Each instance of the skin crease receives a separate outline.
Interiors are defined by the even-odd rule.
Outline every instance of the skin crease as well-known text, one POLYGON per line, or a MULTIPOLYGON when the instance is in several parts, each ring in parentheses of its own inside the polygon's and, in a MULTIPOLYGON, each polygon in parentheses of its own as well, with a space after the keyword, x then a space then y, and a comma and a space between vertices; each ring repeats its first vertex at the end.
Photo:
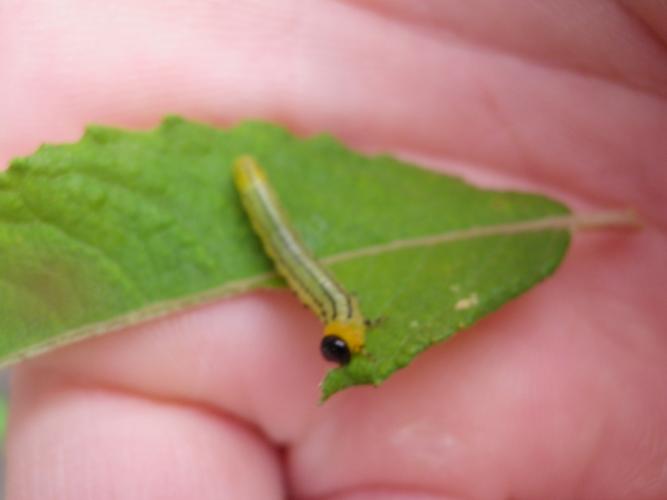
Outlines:
POLYGON ((370 152, 388 151, 488 186, 535 189, 556 196, 580 210, 633 206, 643 217, 644 230, 577 234, 566 260, 555 276, 447 343, 434 347, 378 389, 355 388, 317 407, 318 383, 327 367, 318 354, 321 326, 288 292, 261 292, 230 299, 58 350, 18 366, 14 372, 7 449, 7 496, 8 500, 236 498, 373 499, 667 499, 667 340, 664 308, 667 159, 667 8, 662 1, 418 1, 127 1, 109 2, 4 0, 0 5, 0 161, 31 153, 41 142, 75 141, 89 122, 152 128, 168 112, 225 126, 248 116, 277 121, 303 135, 327 130, 355 148, 370 152))

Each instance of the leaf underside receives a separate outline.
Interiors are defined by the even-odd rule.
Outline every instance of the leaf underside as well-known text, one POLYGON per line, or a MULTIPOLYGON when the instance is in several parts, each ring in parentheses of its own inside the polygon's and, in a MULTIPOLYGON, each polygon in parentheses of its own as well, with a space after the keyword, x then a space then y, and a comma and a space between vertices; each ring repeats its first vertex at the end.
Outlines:
POLYGON ((249 226, 231 182, 230 165, 236 156, 250 152, 264 166, 289 215, 304 241, 320 259, 380 244, 371 255, 342 257, 329 266, 345 287, 356 294, 366 317, 382 319, 368 334, 366 350, 346 367, 331 370, 322 385, 325 398, 350 385, 377 384, 408 363, 421 351, 466 327, 548 276, 562 259, 569 242, 569 231, 558 229, 465 233, 468 229, 545 219, 569 213, 566 207, 546 197, 524 193, 481 190, 454 178, 423 170, 387 156, 366 157, 349 150, 327 135, 301 139, 274 125, 250 121, 224 131, 171 116, 156 131, 134 132, 91 126, 77 145, 45 145, 29 158, 16 159, 0 178, 0 361, 5 364, 67 342, 171 312, 202 301, 260 287, 282 286, 249 226), (450 241, 398 249, 381 247, 389 242, 440 234, 455 235, 450 241))

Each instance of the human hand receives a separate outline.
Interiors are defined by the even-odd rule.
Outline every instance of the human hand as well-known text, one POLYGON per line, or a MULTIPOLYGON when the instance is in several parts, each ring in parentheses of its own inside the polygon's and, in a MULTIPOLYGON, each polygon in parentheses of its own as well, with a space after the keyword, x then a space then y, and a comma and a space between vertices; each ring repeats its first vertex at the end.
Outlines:
POLYGON ((160 2, 6 1, 0 8, 0 164, 45 142, 76 140, 87 122, 152 127, 167 112, 224 125, 249 116, 277 121, 302 134, 329 131, 359 150, 392 152, 488 186, 539 189, 582 209, 633 206, 648 223, 640 233, 577 236, 565 261, 555 276, 462 334, 423 355, 379 388, 352 389, 317 407, 318 384, 327 366, 317 354, 322 327, 287 291, 248 294, 67 347, 22 364, 15 370, 7 449, 8 499, 273 498, 659 499, 667 497, 667 396, 664 385, 667 363, 664 298, 667 213, 664 200, 667 116, 667 9, 658 2, 531 2, 477 1, 160 2))

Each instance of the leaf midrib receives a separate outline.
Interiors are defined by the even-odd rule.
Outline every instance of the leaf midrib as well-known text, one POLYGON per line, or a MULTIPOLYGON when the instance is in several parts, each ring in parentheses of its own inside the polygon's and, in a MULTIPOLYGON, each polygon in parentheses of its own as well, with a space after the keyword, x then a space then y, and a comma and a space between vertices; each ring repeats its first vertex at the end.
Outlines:
MULTIPOLYGON (((637 224, 636 218, 632 212, 598 212, 600 213, 566 215, 549 217, 455 230, 437 234, 398 240, 343 252, 319 259, 326 265, 331 265, 371 256, 385 254, 411 248, 428 247, 450 242, 500 235, 507 235, 560 229, 571 230, 603 226, 632 226, 637 224)), ((278 277, 273 271, 229 282, 222 286, 182 298, 155 303, 127 314, 72 330, 67 331, 44 342, 33 345, 28 349, 0 361, 0 368, 22 359, 42 353, 54 347, 92 336, 119 330, 129 326, 152 320, 183 309, 187 306, 200 305, 220 299, 236 293, 242 293, 259 287, 278 277)))

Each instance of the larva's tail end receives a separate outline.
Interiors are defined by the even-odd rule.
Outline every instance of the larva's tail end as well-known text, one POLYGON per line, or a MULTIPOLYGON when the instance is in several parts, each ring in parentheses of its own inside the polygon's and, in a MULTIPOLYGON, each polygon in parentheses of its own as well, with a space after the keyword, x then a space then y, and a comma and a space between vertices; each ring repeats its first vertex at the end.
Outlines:
POLYGON ((235 170, 238 169, 242 169, 253 168, 257 165, 257 161, 252 155, 248 154, 243 154, 235 158, 234 162, 234 166, 235 170))
POLYGON ((235 159, 233 165, 233 175, 235 184, 240 191, 245 191, 251 187, 255 182, 263 182, 266 180, 266 176, 254 157, 245 153, 235 159))

